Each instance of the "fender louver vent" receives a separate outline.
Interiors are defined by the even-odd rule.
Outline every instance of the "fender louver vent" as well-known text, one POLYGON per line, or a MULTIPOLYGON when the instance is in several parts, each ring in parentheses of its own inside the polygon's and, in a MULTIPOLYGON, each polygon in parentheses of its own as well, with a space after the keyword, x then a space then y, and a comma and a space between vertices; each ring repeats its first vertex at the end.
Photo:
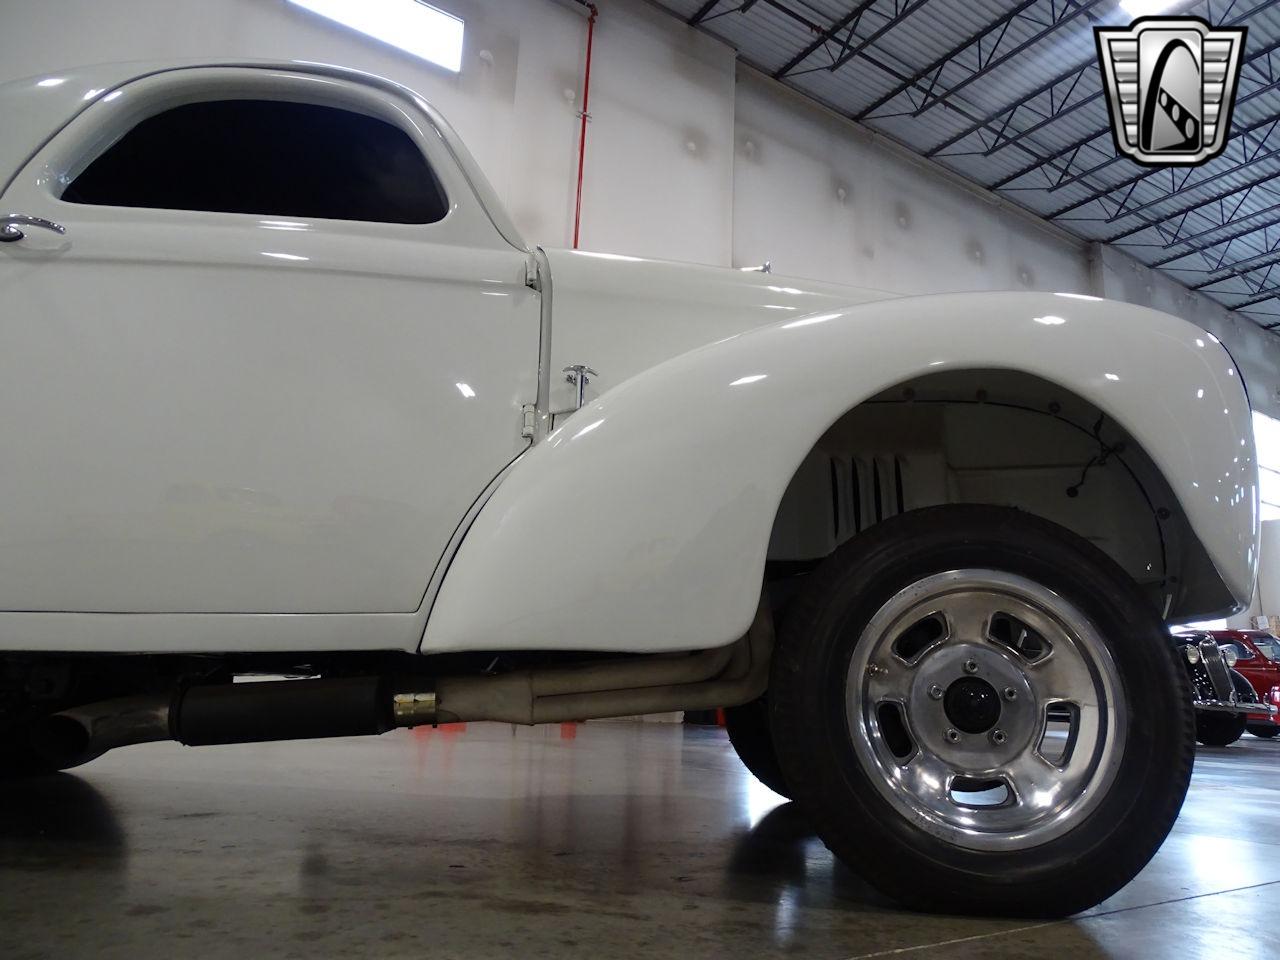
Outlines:
POLYGON ((896 455, 873 455, 851 457, 839 456, 830 458, 833 533, 838 543, 884 519, 902 512, 906 509, 904 498, 904 473, 906 466, 902 458, 896 455))

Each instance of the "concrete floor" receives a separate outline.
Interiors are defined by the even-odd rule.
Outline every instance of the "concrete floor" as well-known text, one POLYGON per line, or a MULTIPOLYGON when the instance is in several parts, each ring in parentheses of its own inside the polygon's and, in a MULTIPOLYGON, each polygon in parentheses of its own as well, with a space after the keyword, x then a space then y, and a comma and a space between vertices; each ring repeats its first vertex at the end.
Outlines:
POLYGON ((1231 748, 1201 751, 1189 802, 1173 835, 1148 869, 1123 892, 1079 919, 1048 924, 916 915, 894 910, 837 864, 793 812, 742 770, 721 731, 664 724, 606 723, 529 730, 491 724, 394 733, 378 739, 191 749, 169 744, 126 748, 71 774, 0 786, 0 957, 9 960, 44 958, 318 958, 742 957, 794 954, 835 960, 891 954, 926 957, 1228 957, 1264 950, 1280 898, 1280 744, 1247 737, 1231 748))

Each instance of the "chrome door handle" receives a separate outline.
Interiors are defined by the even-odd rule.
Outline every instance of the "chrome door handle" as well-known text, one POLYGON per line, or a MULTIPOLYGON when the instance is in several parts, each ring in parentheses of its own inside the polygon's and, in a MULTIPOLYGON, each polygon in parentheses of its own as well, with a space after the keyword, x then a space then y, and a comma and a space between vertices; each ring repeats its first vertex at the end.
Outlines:
POLYGON ((24 231, 17 225, 32 226, 50 230, 61 235, 65 235, 66 229, 63 225, 45 218, 28 215, 11 213, 0 216, 0 242, 13 242, 21 240, 25 237, 24 231))

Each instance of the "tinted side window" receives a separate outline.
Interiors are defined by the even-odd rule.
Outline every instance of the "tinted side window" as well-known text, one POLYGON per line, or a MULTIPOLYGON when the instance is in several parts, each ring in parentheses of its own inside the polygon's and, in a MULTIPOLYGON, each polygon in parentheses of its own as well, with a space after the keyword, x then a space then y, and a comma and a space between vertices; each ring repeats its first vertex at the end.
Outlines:
POLYGON ((424 157, 405 132, 385 121, 338 108, 280 101, 232 100, 186 104, 142 121, 96 159, 65 189, 61 199, 75 203, 401 223, 430 223, 442 219, 447 209, 445 196, 424 157))

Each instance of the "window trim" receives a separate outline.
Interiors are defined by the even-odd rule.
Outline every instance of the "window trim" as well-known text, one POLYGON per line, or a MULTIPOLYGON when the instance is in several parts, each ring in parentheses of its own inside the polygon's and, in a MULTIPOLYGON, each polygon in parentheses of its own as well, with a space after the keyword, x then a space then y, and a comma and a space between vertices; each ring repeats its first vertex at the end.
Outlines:
POLYGON ((391 81, 318 64, 292 70, 282 65, 244 64, 159 69, 122 83, 81 111, 42 146, 13 181, 8 192, 13 204, 40 206, 73 222, 170 224, 184 227, 217 223, 253 225, 260 217, 250 214, 91 205, 60 200, 61 186, 141 120, 182 103, 239 98, 287 100, 348 109, 393 123, 410 136, 437 177, 447 201, 448 213, 432 224, 400 224, 315 218, 308 221, 314 229, 347 234, 420 236, 435 242, 480 248, 530 250, 501 211, 490 210, 495 195, 447 123, 426 103, 391 81))

